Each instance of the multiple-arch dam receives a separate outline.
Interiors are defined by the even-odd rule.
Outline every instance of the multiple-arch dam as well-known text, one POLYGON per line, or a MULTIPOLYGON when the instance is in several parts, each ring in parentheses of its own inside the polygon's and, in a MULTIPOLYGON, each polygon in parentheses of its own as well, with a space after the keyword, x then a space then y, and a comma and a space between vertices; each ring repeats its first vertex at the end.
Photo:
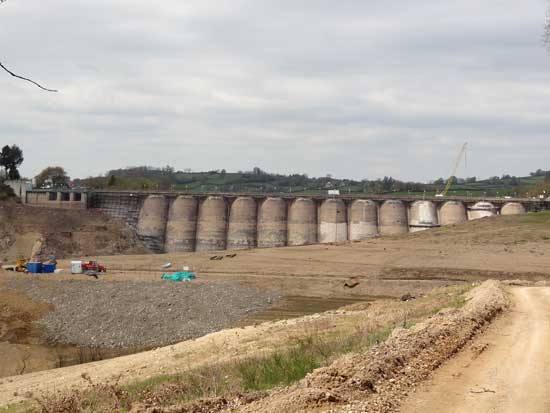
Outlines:
MULTIPOLYGON (((287 194, 201 194, 94 191, 79 199, 86 199, 84 207, 100 209, 109 216, 123 220, 134 229, 147 247, 156 252, 180 252, 234 250, 250 248, 277 247, 364 240, 377 236, 398 235, 448 225, 459 224, 467 221, 495 215, 514 215, 544 209, 548 206, 547 202, 529 199, 517 199, 429 198, 375 196, 371 197, 349 196, 294 196, 287 194)), ((32 204, 32 193, 27 193, 27 202, 32 204)), ((60 199, 77 199, 61 194, 60 199)))
POLYGON ((108 216, 122 220, 135 230, 147 247, 156 252, 183 252, 229 250, 306 245, 310 244, 365 240, 377 236, 398 235, 448 225, 459 224, 467 221, 495 215, 515 215, 550 208, 550 202, 536 199, 525 199, 437 197, 406 197, 349 195, 343 196, 297 196, 290 194, 251 194, 219 193, 190 194, 171 192, 111 191, 97 190, 86 192, 74 191, 29 190, 20 194, 23 202, 30 205, 60 208, 93 208, 102 210, 108 216))

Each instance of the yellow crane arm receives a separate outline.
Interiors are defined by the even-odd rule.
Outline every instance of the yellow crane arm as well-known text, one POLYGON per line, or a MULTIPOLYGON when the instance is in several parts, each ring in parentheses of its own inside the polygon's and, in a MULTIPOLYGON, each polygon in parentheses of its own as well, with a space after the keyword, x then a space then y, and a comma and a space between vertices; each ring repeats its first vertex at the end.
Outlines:
POLYGON ((467 147, 467 143, 464 143, 460 151, 454 166, 452 173, 447 182, 445 188, 441 194, 441 196, 447 196, 448 193, 453 183, 453 179, 456 175, 457 170, 463 155, 466 153, 467 147))

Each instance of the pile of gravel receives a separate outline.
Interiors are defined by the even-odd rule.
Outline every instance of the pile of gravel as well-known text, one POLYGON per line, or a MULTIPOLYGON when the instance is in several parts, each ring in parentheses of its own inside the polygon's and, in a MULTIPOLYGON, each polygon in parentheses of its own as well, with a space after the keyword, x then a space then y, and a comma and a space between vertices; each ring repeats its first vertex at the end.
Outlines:
POLYGON ((96 347, 152 347, 166 345, 200 336, 229 327, 239 320, 268 306, 281 296, 234 284, 226 283, 180 283, 167 281, 154 283, 130 282, 51 281, 35 279, 10 281, 9 287, 24 292, 32 298, 52 303, 56 308, 37 322, 45 327, 48 340, 57 343, 96 347))

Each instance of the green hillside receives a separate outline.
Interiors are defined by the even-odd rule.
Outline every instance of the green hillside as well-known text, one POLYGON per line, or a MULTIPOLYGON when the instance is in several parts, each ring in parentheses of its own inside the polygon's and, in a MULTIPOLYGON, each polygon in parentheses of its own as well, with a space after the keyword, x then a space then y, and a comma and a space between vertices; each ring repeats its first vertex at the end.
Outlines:
MULTIPOLYGON (((364 180, 336 179, 329 176, 313 178, 302 174, 285 175, 268 173, 257 168, 249 172, 226 172, 225 170, 204 172, 176 171, 170 167, 159 168, 145 167, 131 167, 110 171, 103 176, 74 180, 75 185, 95 189, 184 191, 192 193, 209 192, 291 193, 296 194, 324 194, 329 190, 339 190, 342 194, 353 193, 412 195, 424 195, 431 196, 443 190, 447 181, 441 178, 431 183, 403 182, 390 177, 374 180, 364 180)), ((532 196, 541 193, 548 188, 550 193, 550 173, 540 170, 527 177, 514 177, 507 175, 480 180, 474 178, 456 179, 448 195, 481 197, 486 196, 532 196)))

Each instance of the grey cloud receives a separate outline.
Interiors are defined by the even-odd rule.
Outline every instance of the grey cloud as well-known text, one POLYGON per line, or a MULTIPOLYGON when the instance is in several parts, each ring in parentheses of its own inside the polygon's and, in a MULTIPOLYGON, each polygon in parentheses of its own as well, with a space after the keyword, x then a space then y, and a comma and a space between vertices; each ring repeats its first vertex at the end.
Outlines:
POLYGON ((467 174, 485 176, 501 173, 525 174, 547 163, 543 154, 550 149, 548 112, 550 108, 550 59, 540 42, 546 7, 541 0, 527 0, 520 5, 511 0, 444 2, 433 1, 285 0, 166 1, 156 4, 139 0, 54 0, 47 2, 13 0, 0 6, 0 57, 13 68, 61 90, 60 95, 46 95, 28 85, 0 75, 4 106, 0 118, 3 141, 22 144, 27 159, 22 172, 32 176, 49 163, 65 164, 73 176, 84 176, 127 165, 148 164, 200 169, 223 168, 230 170, 247 169, 257 165, 273 171, 370 178, 391 175, 406 179, 424 180, 446 175, 462 141, 470 140, 472 152, 467 174), (90 155, 101 158, 101 163, 89 163, 90 155))

